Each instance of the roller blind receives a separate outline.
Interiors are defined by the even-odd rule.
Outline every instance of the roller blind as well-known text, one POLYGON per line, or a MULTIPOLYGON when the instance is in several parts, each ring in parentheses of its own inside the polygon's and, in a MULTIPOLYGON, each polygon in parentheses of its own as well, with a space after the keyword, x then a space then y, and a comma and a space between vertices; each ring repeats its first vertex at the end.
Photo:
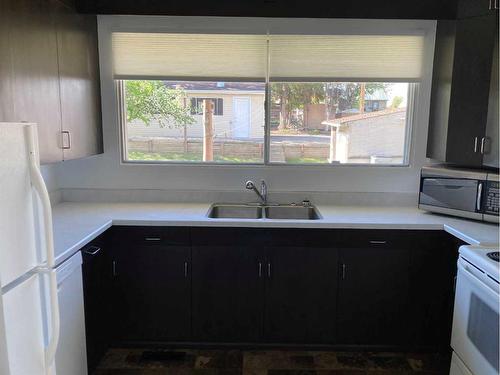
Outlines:
POLYGON ((270 79, 276 81, 287 79, 298 80, 302 79, 335 80, 350 80, 367 81, 371 80, 398 81, 414 81, 420 79, 421 73, 424 41, 423 36, 415 35, 271 35, 269 44, 270 58, 270 79))
POLYGON ((118 79, 135 78, 168 78, 183 79, 202 78, 213 79, 217 78, 234 79, 246 78, 263 80, 266 76, 267 62, 267 35, 197 34, 162 33, 138 33, 116 32, 112 34, 113 61, 114 77, 118 79))

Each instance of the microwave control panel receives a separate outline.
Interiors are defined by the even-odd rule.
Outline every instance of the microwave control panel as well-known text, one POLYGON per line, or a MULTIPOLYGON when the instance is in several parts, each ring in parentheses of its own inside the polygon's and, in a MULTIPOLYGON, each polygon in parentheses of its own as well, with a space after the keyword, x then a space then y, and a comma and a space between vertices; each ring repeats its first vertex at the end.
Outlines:
POLYGON ((499 215, 499 200, 500 196, 499 189, 499 182, 493 181, 485 181, 486 188, 483 197, 483 212, 486 214, 499 215))

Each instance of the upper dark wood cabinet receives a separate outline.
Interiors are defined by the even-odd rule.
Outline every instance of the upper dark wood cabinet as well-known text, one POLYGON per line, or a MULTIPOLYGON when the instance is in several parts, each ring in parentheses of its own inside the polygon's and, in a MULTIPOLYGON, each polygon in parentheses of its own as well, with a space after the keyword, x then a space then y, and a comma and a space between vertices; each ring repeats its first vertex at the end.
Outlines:
POLYGON ((466 18, 491 14, 498 12, 498 8, 500 4, 499 0, 459 0, 457 7, 457 19, 466 18))
POLYGON ((51 2, 38 0, 5 0, 0 3, 4 8, 0 13, 1 24, 0 41, 0 90, 1 94, 0 115, 0 121, 22 121, 38 123, 38 129, 41 158, 43 162, 54 162, 62 160, 62 150, 60 145, 61 127, 60 101, 57 56, 57 42, 51 12, 51 2))
POLYGON ((49 163, 96 154, 102 151, 102 139, 97 44, 96 15, 78 15, 74 9, 68 6, 69 0, 64 3, 54 0, 1 0, 0 8, 0 121, 18 122, 22 121, 38 123, 38 128, 41 163, 49 163), (71 147, 63 151, 63 146, 68 147, 71 141, 71 147), (69 131, 69 135, 64 135, 62 131, 69 131))
POLYGON ((498 32, 498 17, 494 14, 461 19, 455 21, 438 21, 435 50, 427 151, 427 157, 455 165, 476 167, 483 166, 483 158, 490 148, 498 148, 498 139, 487 139, 486 128, 491 92, 492 68, 494 57, 495 36, 498 32))
POLYGON ((496 39, 494 43, 494 48, 492 68, 489 99, 488 106, 488 112, 486 126, 486 141, 483 161, 483 165, 490 167, 499 167, 499 127, 500 122, 499 115, 499 36, 496 32, 496 39))
POLYGON ((83 15, 75 13, 72 9, 62 4, 55 4, 54 9, 54 15, 57 39, 58 58, 61 107, 63 156, 64 160, 79 158, 96 154, 102 153, 102 140, 100 94, 97 41, 97 30, 96 17, 91 15, 83 15))

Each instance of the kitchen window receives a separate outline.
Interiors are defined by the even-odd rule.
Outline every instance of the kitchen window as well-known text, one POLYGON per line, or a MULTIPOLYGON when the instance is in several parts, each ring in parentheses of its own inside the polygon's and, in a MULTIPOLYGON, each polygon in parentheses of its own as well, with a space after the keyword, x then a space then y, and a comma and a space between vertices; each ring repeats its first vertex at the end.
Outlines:
POLYGON ((191 110, 190 108, 191 115, 203 115, 203 104, 205 100, 211 100, 213 107, 213 116, 223 116, 223 98, 203 98, 195 97, 190 98, 191 104, 191 110))
POLYGON ((123 159, 127 162, 175 162, 190 163, 308 165, 408 165, 411 128, 416 95, 421 77, 424 37, 418 33, 398 35, 363 34, 315 35, 145 33, 114 32, 112 36, 114 78, 120 93, 122 120, 123 159))

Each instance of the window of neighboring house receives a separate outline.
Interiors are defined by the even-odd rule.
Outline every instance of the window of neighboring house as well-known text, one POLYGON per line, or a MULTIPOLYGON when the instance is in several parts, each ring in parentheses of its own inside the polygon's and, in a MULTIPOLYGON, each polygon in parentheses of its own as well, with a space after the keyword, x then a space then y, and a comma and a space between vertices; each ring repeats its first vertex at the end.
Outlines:
POLYGON ((202 115, 203 113, 203 101, 206 100, 211 100, 213 104, 213 114, 216 116, 223 116, 223 99, 221 98, 203 98, 195 97, 197 98, 192 97, 191 100, 191 115, 202 115))
POLYGON ((421 77, 424 38, 420 35, 269 35, 129 33, 113 33, 114 76, 122 95, 124 160, 136 162, 186 162, 284 164, 330 164, 405 165, 409 163, 409 141, 415 94, 421 77), (205 100, 213 102, 212 113, 205 113, 205 100))

